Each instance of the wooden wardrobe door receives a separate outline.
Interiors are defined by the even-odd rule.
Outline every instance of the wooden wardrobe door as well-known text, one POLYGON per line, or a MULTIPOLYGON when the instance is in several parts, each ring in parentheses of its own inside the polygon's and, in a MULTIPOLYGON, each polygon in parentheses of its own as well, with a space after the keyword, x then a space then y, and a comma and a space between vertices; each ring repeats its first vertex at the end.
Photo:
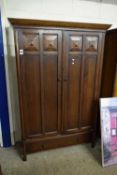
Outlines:
POLYGON ((63 59, 63 106, 63 131, 68 133, 77 132, 79 127, 80 111, 80 97, 81 93, 80 92, 81 88, 80 87, 81 83, 81 79, 82 61, 83 41, 83 37, 82 33, 78 32, 74 32, 70 31, 72 32, 64 32, 63 38, 64 36, 63 51, 64 52, 63 59))
POLYGON ((103 45, 104 40, 102 38, 102 34, 89 32, 90 33, 84 32, 75 32, 67 31, 69 32, 64 32, 64 42, 63 49, 64 53, 63 60, 63 131, 71 133, 86 129, 90 129, 94 123, 95 117, 97 113, 96 109, 98 108, 95 105, 99 99, 100 91, 101 72, 102 64, 102 52, 103 48, 100 46, 103 45))
POLYGON ((82 73, 81 98, 81 110, 80 127, 81 129, 85 129, 92 128, 92 126, 96 118, 97 112, 98 114, 97 108, 97 104, 99 104, 100 88, 101 75, 102 63, 102 48, 104 40, 103 41, 102 34, 100 33, 93 33, 89 32, 89 33, 84 34, 83 53, 83 66, 82 73))
POLYGON ((61 58, 62 40, 62 36, 60 31, 54 30, 43 30, 41 34, 41 46, 42 70, 42 87, 43 105, 44 125, 44 131, 46 135, 55 135, 59 133, 60 133, 61 123, 60 125, 61 109, 61 58))
POLYGON ((38 31, 39 30, 24 29, 21 29, 17 30, 17 35, 18 43, 19 43, 17 47, 17 63, 18 71, 19 91, 20 102, 21 114, 22 123, 23 135, 24 139, 28 137, 38 136, 43 134, 43 123, 42 119, 41 100, 41 78, 40 59, 40 35, 38 31))

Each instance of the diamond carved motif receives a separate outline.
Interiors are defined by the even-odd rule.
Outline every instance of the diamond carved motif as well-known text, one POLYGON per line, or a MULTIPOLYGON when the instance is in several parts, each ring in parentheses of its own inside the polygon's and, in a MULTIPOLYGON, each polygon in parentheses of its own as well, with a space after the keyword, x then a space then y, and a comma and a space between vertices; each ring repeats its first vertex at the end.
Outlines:
POLYGON ((35 33, 23 33, 23 39, 24 49, 25 51, 29 51, 34 52, 35 51, 39 51, 39 35, 35 33))
POLYGON ((44 50, 47 51, 57 51, 57 46, 58 48, 57 43, 57 35, 47 34, 45 34, 44 37, 44 50))
POLYGON ((98 37, 97 37, 89 36, 91 37, 86 37, 86 51, 92 52, 96 52, 98 48, 98 37))
POLYGON ((70 51, 81 51, 82 49, 82 37, 80 36, 71 36, 70 39, 70 51))

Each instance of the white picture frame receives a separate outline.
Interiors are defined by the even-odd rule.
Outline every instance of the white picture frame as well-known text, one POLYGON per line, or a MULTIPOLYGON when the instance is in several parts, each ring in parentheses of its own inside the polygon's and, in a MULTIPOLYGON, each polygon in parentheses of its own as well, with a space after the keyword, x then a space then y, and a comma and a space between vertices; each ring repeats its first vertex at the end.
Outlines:
POLYGON ((100 115, 101 133, 101 141, 102 159, 102 166, 105 167, 111 165, 117 164, 117 98, 115 97, 111 97, 113 98, 101 98, 100 101, 100 115))

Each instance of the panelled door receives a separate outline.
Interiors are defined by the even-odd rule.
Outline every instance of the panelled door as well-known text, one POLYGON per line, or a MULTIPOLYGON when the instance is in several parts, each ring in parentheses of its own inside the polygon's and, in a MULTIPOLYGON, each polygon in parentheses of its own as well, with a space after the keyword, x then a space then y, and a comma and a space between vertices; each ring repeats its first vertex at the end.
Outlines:
POLYGON ((41 31, 41 44, 42 52, 41 50, 42 62, 42 75, 43 79, 42 84, 42 92, 43 106, 44 130, 46 131, 44 131, 46 135, 51 135, 60 133, 61 127, 61 82, 62 77, 61 68, 61 60, 62 40, 62 35, 60 31, 52 30, 45 30, 41 31))
POLYGON ((85 32, 83 38, 84 43, 83 46, 83 56, 82 75, 81 96, 81 102, 80 125, 80 129, 88 129, 93 128, 93 126, 95 122, 97 113, 98 113, 98 108, 100 92, 100 88, 101 76, 102 55, 102 49, 104 49, 100 46, 103 45, 102 33, 90 32, 85 32))
POLYGON ((80 107, 81 89, 81 76, 82 70, 83 44, 83 34, 79 32, 75 32, 69 31, 63 33, 63 37, 64 41, 63 46, 63 53, 64 51, 63 58, 63 103, 62 107, 63 111, 63 131, 66 132, 77 132, 79 128, 80 112, 80 107))
POLYGON ((22 123, 23 135, 24 139, 28 137, 38 137, 44 135, 58 134, 60 132, 61 100, 61 45, 62 39, 61 32, 56 30, 49 30, 27 29, 18 29, 16 33, 17 39, 19 43, 17 47, 18 48, 17 63, 18 69, 19 89, 20 101, 21 113, 22 123))
POLYGON ((92 127, 93 120, 95 116, 93 112, 95 107, 94 108, 95 101, 99 99, 100 77, 102 56, 101 56, 103 48, 101 48, 102 34, 94 32, 62 31, 57 30, 35 29, 17 29, 17 35, 18 43, 17 50, 18 48, 17 57, 18 77, 19 85, 20 103, 23 134, 24 139, 27 138, 56 135, 61 133, 61 130, 64 133, 73 133, 77 132, 81 130, 88 129, 92 127))
POLYGON ((89 32, 77 32, 68 31, 64 32, 64 40, 63 49, 64 53, 63 60, 63 103, 62 107, 63 111, 63 132, 68 133, 73 133, 84 129, 88 129, 92 127, 93 121, 95 116, 94 115, 93 110, 95 102, 99 97, 99 81, 100 75, 99 73, 101 68, 99 66, 101 62, 101 40, 102 35, 98 33, 94 32, 95 33, 89 32))

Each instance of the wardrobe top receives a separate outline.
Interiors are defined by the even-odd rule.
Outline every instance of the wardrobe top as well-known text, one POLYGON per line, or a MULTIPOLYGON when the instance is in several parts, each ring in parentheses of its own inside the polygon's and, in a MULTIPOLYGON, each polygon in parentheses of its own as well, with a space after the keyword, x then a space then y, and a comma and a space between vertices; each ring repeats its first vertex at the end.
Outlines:
POLYGON ((109 24, 105 24, 89 23, 83 23, 71 22, 55 21, 41 20, 25 19, 9 18, 8 19, 13 26, 32 26, 47 27, 55 27, 70 28, 78 28, 87 29, 91 29, 106 30, 110 28, 112 26, 109 24))

